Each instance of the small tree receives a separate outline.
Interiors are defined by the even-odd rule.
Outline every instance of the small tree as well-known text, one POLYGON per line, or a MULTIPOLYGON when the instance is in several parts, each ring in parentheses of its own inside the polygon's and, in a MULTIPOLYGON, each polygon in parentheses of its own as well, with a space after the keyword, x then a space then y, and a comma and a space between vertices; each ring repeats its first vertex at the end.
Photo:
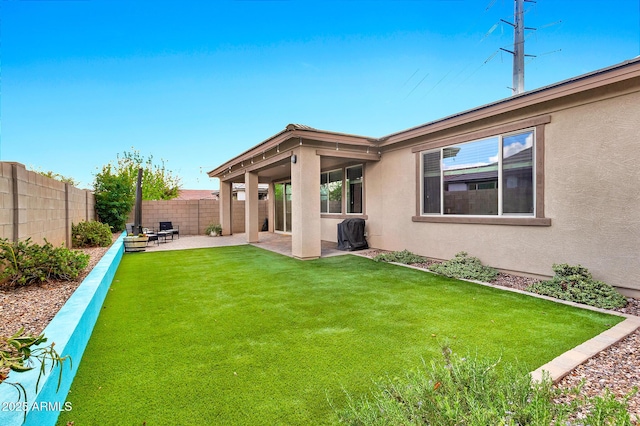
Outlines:
POLYGON ((114 233, 124 229, 127 219, 134 205, 138 169, 143 168, 142 189, 142 200, 168 200, 178 196, 180 184, 180 179, 167 170, 163 159, 160 165, 153 165, 153 156, 144 159, 138 150, 132 148, 132 152, 125 152, 118 156, 115 164, 110 163, 104 166, 100 172, 96 174, 94 186, 96 199, 96 211, 101 221, 108 224, 114 233))
POLYGON ((67 183, 73 186, 78 187, 80 182, 71 177, 64 176, 58 173, 51 171, 44 171, 38 167, 37 169, 32 166, 30 169, 32 171, 42 175, 48 178, 60 181, 60 182, 67 183))
POLYGON ((153 165, 153 156, 151 155, 145 160, 138 151, 132 148, 132 152, 124 152, 122 156, 118 155, 118 160, 115 169, 118 174, 126 175, 131 184, 134 195, 139 167, 143 169, 142 186, 142 194, 143 200, 167 200, 172 199, 178 196, 180 185, 180 179, 172 174, 172 172, 166 169, 165 160, 160 159, 160 165, 153 165))
POLYGON ((126 221, 135 201, 135 192, 128 175, 114 173, 111 164, 108 164, 96 175, 94 185, 95 194, 96 212, 100 220, 104 223, 108 224, 113 232, 122 231, 125 227, 126 221))

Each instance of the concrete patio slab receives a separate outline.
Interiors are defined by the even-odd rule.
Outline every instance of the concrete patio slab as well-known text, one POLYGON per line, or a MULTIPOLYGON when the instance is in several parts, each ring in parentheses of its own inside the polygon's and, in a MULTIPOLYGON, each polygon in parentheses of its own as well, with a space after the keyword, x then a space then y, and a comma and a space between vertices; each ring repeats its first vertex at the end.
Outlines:
MULTIPOLYGON (((173 240, 169 239, 167 242, 151 243, 146 248, 147 252, 201 248, 244 245, 248 244, 245 232, 231 235, 215 237, 205 236, 193 236, 189 235, 181 236, 173 240)), ((287 256, 292 257, 291 240, 291 235, 266 232, 259 232, 258 243, 252 243, 252 245, 287 256)), ((321 257, 328 257, 347 254, 350 252, 337 250, 337 243, 326 241, 322 241, 321 257)))

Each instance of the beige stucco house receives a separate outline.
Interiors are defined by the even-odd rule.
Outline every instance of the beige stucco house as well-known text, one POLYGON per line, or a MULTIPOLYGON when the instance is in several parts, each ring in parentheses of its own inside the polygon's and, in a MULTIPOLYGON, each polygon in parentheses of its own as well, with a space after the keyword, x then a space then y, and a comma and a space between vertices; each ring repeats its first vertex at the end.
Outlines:
POLYGON ((550 276, 553 263, 583 264, 598 278, 618 287, 623 293, 640 295, 640 57, 607 68, 379 138, 367 137, 320 130, 294 124, 208 173, 220 179, 220 219, 226 234, 230 228, 232 183, 244 183, 246 190, 246 230, 249 243, 259 239, 258 182, 269 185, 269 231, 291 233, 293 256, 302 259, 317 258, 321 252, 321 240, 336 241, 338 222, 351 217, 365 218, 369 246, 391 250, 405 250, 445 260, 462 250, 499 269, 524 274, 550 276))

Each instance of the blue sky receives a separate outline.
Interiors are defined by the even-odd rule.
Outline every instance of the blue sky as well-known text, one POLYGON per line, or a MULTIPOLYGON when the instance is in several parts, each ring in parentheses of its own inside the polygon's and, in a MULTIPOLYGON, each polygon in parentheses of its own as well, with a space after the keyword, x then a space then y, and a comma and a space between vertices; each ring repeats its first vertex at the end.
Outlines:
MULTIPOLYGON (((91 187, 95 172, 119 154, 134 147, 146 156, 166 159, 168 168, 181 177, 185 189, 216 189, 218 181, 207 177, 206 172, 284 129, 288 123, 299 123, 322 129, 378 137, 510 96, 512 57, 498 48, 512 49, 512 28, 499 19, 512 20, 514 0, 315 1, 24 1, 0 0, 1 121, 0 161, 17 161, 29 167, 73 177, 84 187, 91 187)), ((527 32, 526 53, 539 56, 526 61, 525 84, 527 91, 640 56, 640 0, 540 0, 526 5, 525 25, 539 29, 527 32)))

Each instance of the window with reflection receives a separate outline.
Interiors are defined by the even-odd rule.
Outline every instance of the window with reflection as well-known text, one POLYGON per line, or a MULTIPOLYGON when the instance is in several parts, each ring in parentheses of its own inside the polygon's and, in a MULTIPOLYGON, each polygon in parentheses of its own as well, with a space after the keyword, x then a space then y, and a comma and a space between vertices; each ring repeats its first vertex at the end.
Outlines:
POLYGON ((321 185, 320 189, 321 209, 321 213, 342 213, 342 196, 343 174, 343 169, 326 172, 321 174, 321 185))
POLYGON ((486 216, 509 215, 534 215, 534 130, 513 134, 496 136, 428 151, 422 153, 422 215, 463 215, 486 216))

